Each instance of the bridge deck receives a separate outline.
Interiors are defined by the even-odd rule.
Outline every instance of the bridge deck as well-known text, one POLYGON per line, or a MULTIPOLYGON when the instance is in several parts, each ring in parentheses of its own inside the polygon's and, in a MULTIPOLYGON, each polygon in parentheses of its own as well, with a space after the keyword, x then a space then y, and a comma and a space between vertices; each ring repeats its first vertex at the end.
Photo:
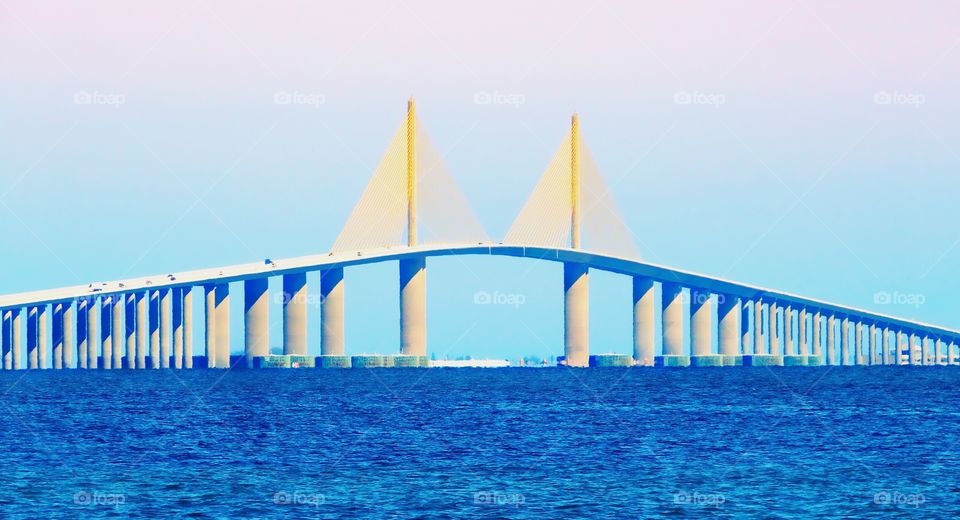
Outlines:
POLYGON ((12 294, 0 296, 0 308, 12 308, 61 302, 94 295, 104 295, 238 281, 246 279, 312 271, 330 267, 341 267, 390 261, 419 256, 490 255, 518 257, 560 262, 573 262, 586 264, 591 268, 632 276, 643 276, 656 280, 754 300, 760 298, 863 319, 880 321, 889 326, 896 326, 952 336, 960 336, 960 331, 917 321, 910 320, 770 289, 651 263, 580 250, 487 243, 473 245, 453 244, 437 244, 312 255, 274 261, 270 263, 260 262, 105 282, 96 293, 87 285, 12 294))

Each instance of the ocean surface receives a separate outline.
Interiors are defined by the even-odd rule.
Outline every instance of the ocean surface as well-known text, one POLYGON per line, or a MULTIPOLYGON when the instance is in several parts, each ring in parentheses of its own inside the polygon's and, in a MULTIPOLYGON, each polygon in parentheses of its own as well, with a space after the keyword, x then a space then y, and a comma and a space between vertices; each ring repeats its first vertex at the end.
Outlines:
POLYGON ((754 517, 777 518, 957 518, 960 514, 960 371, 957 367, 755 368, 706 369, 395 369, 216 371, 66 371, 0 372, 0 518, 48 518, 177 517, 200 518, 541 518, 754 517))

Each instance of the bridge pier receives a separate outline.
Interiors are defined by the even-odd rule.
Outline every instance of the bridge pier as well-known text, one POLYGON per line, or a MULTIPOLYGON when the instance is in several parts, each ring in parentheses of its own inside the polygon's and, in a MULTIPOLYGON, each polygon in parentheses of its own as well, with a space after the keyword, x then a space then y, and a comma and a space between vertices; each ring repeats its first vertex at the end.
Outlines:
POLYGON ((633 359, 635 365, 644 366, 653 366, 655 353, 655 285, 652 279, 641 277, 633 277, 633 329, 634 351, 633 359))
POLYGON ((193 368, 193 300, 192 296, 193 292, 193 287, 185 287, 182 294, 183 322, 183 363, 185 368, 189 369, 193 368))
POLYGON ((772 356, 781 356, 780 348, 779 325, 779 310, 776 301, 771 301, 768 310, 768 330, 770 347, 769 354, 772 356))
POLYGON ((662 355, 654 359, 656 364, 662 366, 689 366, 690 362, 689 357, 684 355, 683 348, 683 288, 676 283, 661 283, 662 289, 662 312, 661 316, 663 340, 662 345, 662 355))
POLYGON ((253 368, 255 357, 265 356, 269 354, 269 319, 268 278, 255 278, 244 281, 244 301, 245 351, 247 368, 253 368))
POLYGON ((767 353, 767 346, 763 334, 763 300, 759 299, 753 300, 753 350, 752 354, 756 356, 761 356, 767 353))
POLYGON ((111 369, 113 356, 113 344, 111 332, 112 322, 111 317, 112 301, 112 297, 108 296, 101 298, 99 315, 100 319, 100 329, 101 349, 99 362, 99 366, 104 369, 111 369))
POLYGON ((86 351, 88 369, 97 369, 99 364, 98 348, 99 332, 98 334, 99 311, 100 303, 99 299, 91 298, 89 302, 86 315, 87 319, 87 353, 86 351))
POLYGON ((149 354, 150 360, 150 368, 155 369, 160 369, 160 342, 160 296, 158 292, 154 290, 149 292, 149 326, 150 348, 149 354))
POLYGON ((827 325, 826 338, 827 342, 826 349, 826 365, 837 365, 836 348, 836 318, 834 314, 830 314, 827 319, 827 325))
POLYGON ((723 365, 737 365, 742 364, 742 354, 740 350, 740 346, 746 327, 741 324, 742 312, 740 299, 731 295, 722 294, 717 296, 718 312, 717 318, 719 333, 718 342, 719 352, 723 357, 723 365))
POLYGON ((843 366, 848 366, 852 364, 851 360, 850 345, 850 325, 849 318, 845 316, 841 322, 841 326, 840 365, 843 366))
POLYGON ((172 310, 173 288, 168 288, 161 291, 160 302, 160 367, 166 369, 170 368, 170 360, 172 356, 172 310))
POLYGON ((33 370, 38 369, 38 307, 27 307, 27 351, 28 369, 33 370))
POLYGON ((212 368, 216 367, 216 296, 215 285, 207 285, 204 287, 205 295, 204 299, 205 307, 205 352, 207 368, 212 368))
POLYGON ((148 306, 149 296, 147 292, 138 292, 136 295, 136 369, 146 369, 146 361, 148 338, 148 306))
POLYGON ((63 368, 75 368, 75 364, 74 355, 76 342, 77 332, 75 328, 74 307, 74 302, 65 302, 63 310, 63 368))
POLYGON ((124 302, 124 295, 118 294, 113 297, 112 320, 111 331, 113 347, 113 360, 112 365, 113 369, 121 369, 123 366, 123 350, 125 337, 123 320, 124 302))
POLYGON ((136 335, 137 331, 136 322, 137 318, 136 305, 136 293, 129 293, 124 296, 125 304, 125 339, 126 345, 125 368, 130 369, 136 368, 137 347, 136 342, 136 335))
POLYGON ((808 337, 808 317, 806 307, 801 307, 798 313, 798 346, 799 348, 798 353, 802 356, 810 356, 808 337))
POLYGON ((344 285, 344 273, 342 268, 332 268, 321 271, 320 275, 321 295, 321 356, 345 356, 344 313, 345 290, 344 285))
POLYGON ((172 318, 173 350, 173 360, 172 365, 174 369, 182 369, 184 358, 184 335, 183 312, 183 288, 177 287, 172 289, 172 318))
POLYGON ((878 365, 882 364, 882 350, 878 348, 877 339, 877 328, 876 323, 871 323, 869 327, 869 336, 868 357, 869 355, 868 364, 871 365, 878 365))
POLYGON ((400 318, 401 340, 400 351, 401 355, 426 356, 426 269, 424 257, 404 258, 399 261, 400 305, 400 318))
POLYGON ((54 369, 63 369, 64 337, 64 323, 63 314, 64 304, 61 302, 52 304, 52 318, 51 329, 53 341, 51 355, 51 364, 54 369))
POLYGON ((586 367, 589 363, 589 276, 587 266, 583 264, 569 263, 564 263, 564 314, 565 362, 567 366, 578 367, 586 367))
POLYGON ((231 368, 230 356, 231 352, 230 335, 230 289, 228 283, 223 283, 215 285, 215 323, 216 343, 215 352, 216 358, 215 363, 215 367, 220 368, 231 368))
POLYGON ((858 320, 855 324, 855 343, 854 341, 855 348, 854 365, 865 365, 865 358, 863 350, 863 326, 862 322, 858 320))
POLYGON ((286 355, 307 356, 307 278, 306 273, 297 273, 282 275, 283 297, 283 353, 286 355))
POLYGON ((691 341, 691 366, 723 366, 723 357, 719 355, 714 355, 712 351, 713 343, 713 327, 712 322, 713 318, 714 300, 710 292, 690 288, 690 319, 691 341))
POLYGON ((820 311, 815 311, 812 322, 813 343, 812 350, 812 357, 818 360, 819 363, 825 364, 822 348, 822 331, 823 327, 822 320, 822 316, 820 311))
POLYGON ((745 299, 741 299, 739 304, 740 312, 740 316, 739 320, 741 337, 740 350, 739 355, 746 355, 750 350, 749 346, 751 342, 750 325, 751 310, 749 307, 749 301, 745 299))

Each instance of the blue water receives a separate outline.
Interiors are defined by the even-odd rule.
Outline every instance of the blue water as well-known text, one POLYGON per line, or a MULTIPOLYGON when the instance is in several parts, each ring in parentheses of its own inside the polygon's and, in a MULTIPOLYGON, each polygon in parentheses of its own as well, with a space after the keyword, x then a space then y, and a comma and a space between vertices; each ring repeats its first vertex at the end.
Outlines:
POLYGON ((959 371, 955 368, 876 367, 831 369, 788 368, 660 369, 408 369, 233 371, 55 371, 0 373, 0 516, 37 518, 185 516, 199 518, 273 517, 318 518, 338 517, 517 518, 602 517, 897 517, 949 518, 960 514, 959 371))

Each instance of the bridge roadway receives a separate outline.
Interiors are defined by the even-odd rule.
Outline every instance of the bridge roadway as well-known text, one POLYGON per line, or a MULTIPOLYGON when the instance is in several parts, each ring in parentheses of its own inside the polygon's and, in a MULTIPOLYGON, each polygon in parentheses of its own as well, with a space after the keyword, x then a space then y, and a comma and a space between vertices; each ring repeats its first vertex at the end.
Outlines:
POLYGON ((474 244, 431 244, 391 247, 360 251, 331 253, 252 263, 127 279, 95 284, 96 291, 85 285, 20 293, 0 296, 0 309, 25 307, 72 301, 79 298, 212 284, 217 284, 334 268, 415 258, 467 255, 496 255, 586 265, 590 268, 636 277, 641 277, 754 301, 763 300, 797 308, 806 307, 862 320, 882 322, 886 325, 927 332, 933 335, 960 338, 960 330, 953 329, 806 297, 651 263, 581 250, 511 245, 499 243, 474 244))

